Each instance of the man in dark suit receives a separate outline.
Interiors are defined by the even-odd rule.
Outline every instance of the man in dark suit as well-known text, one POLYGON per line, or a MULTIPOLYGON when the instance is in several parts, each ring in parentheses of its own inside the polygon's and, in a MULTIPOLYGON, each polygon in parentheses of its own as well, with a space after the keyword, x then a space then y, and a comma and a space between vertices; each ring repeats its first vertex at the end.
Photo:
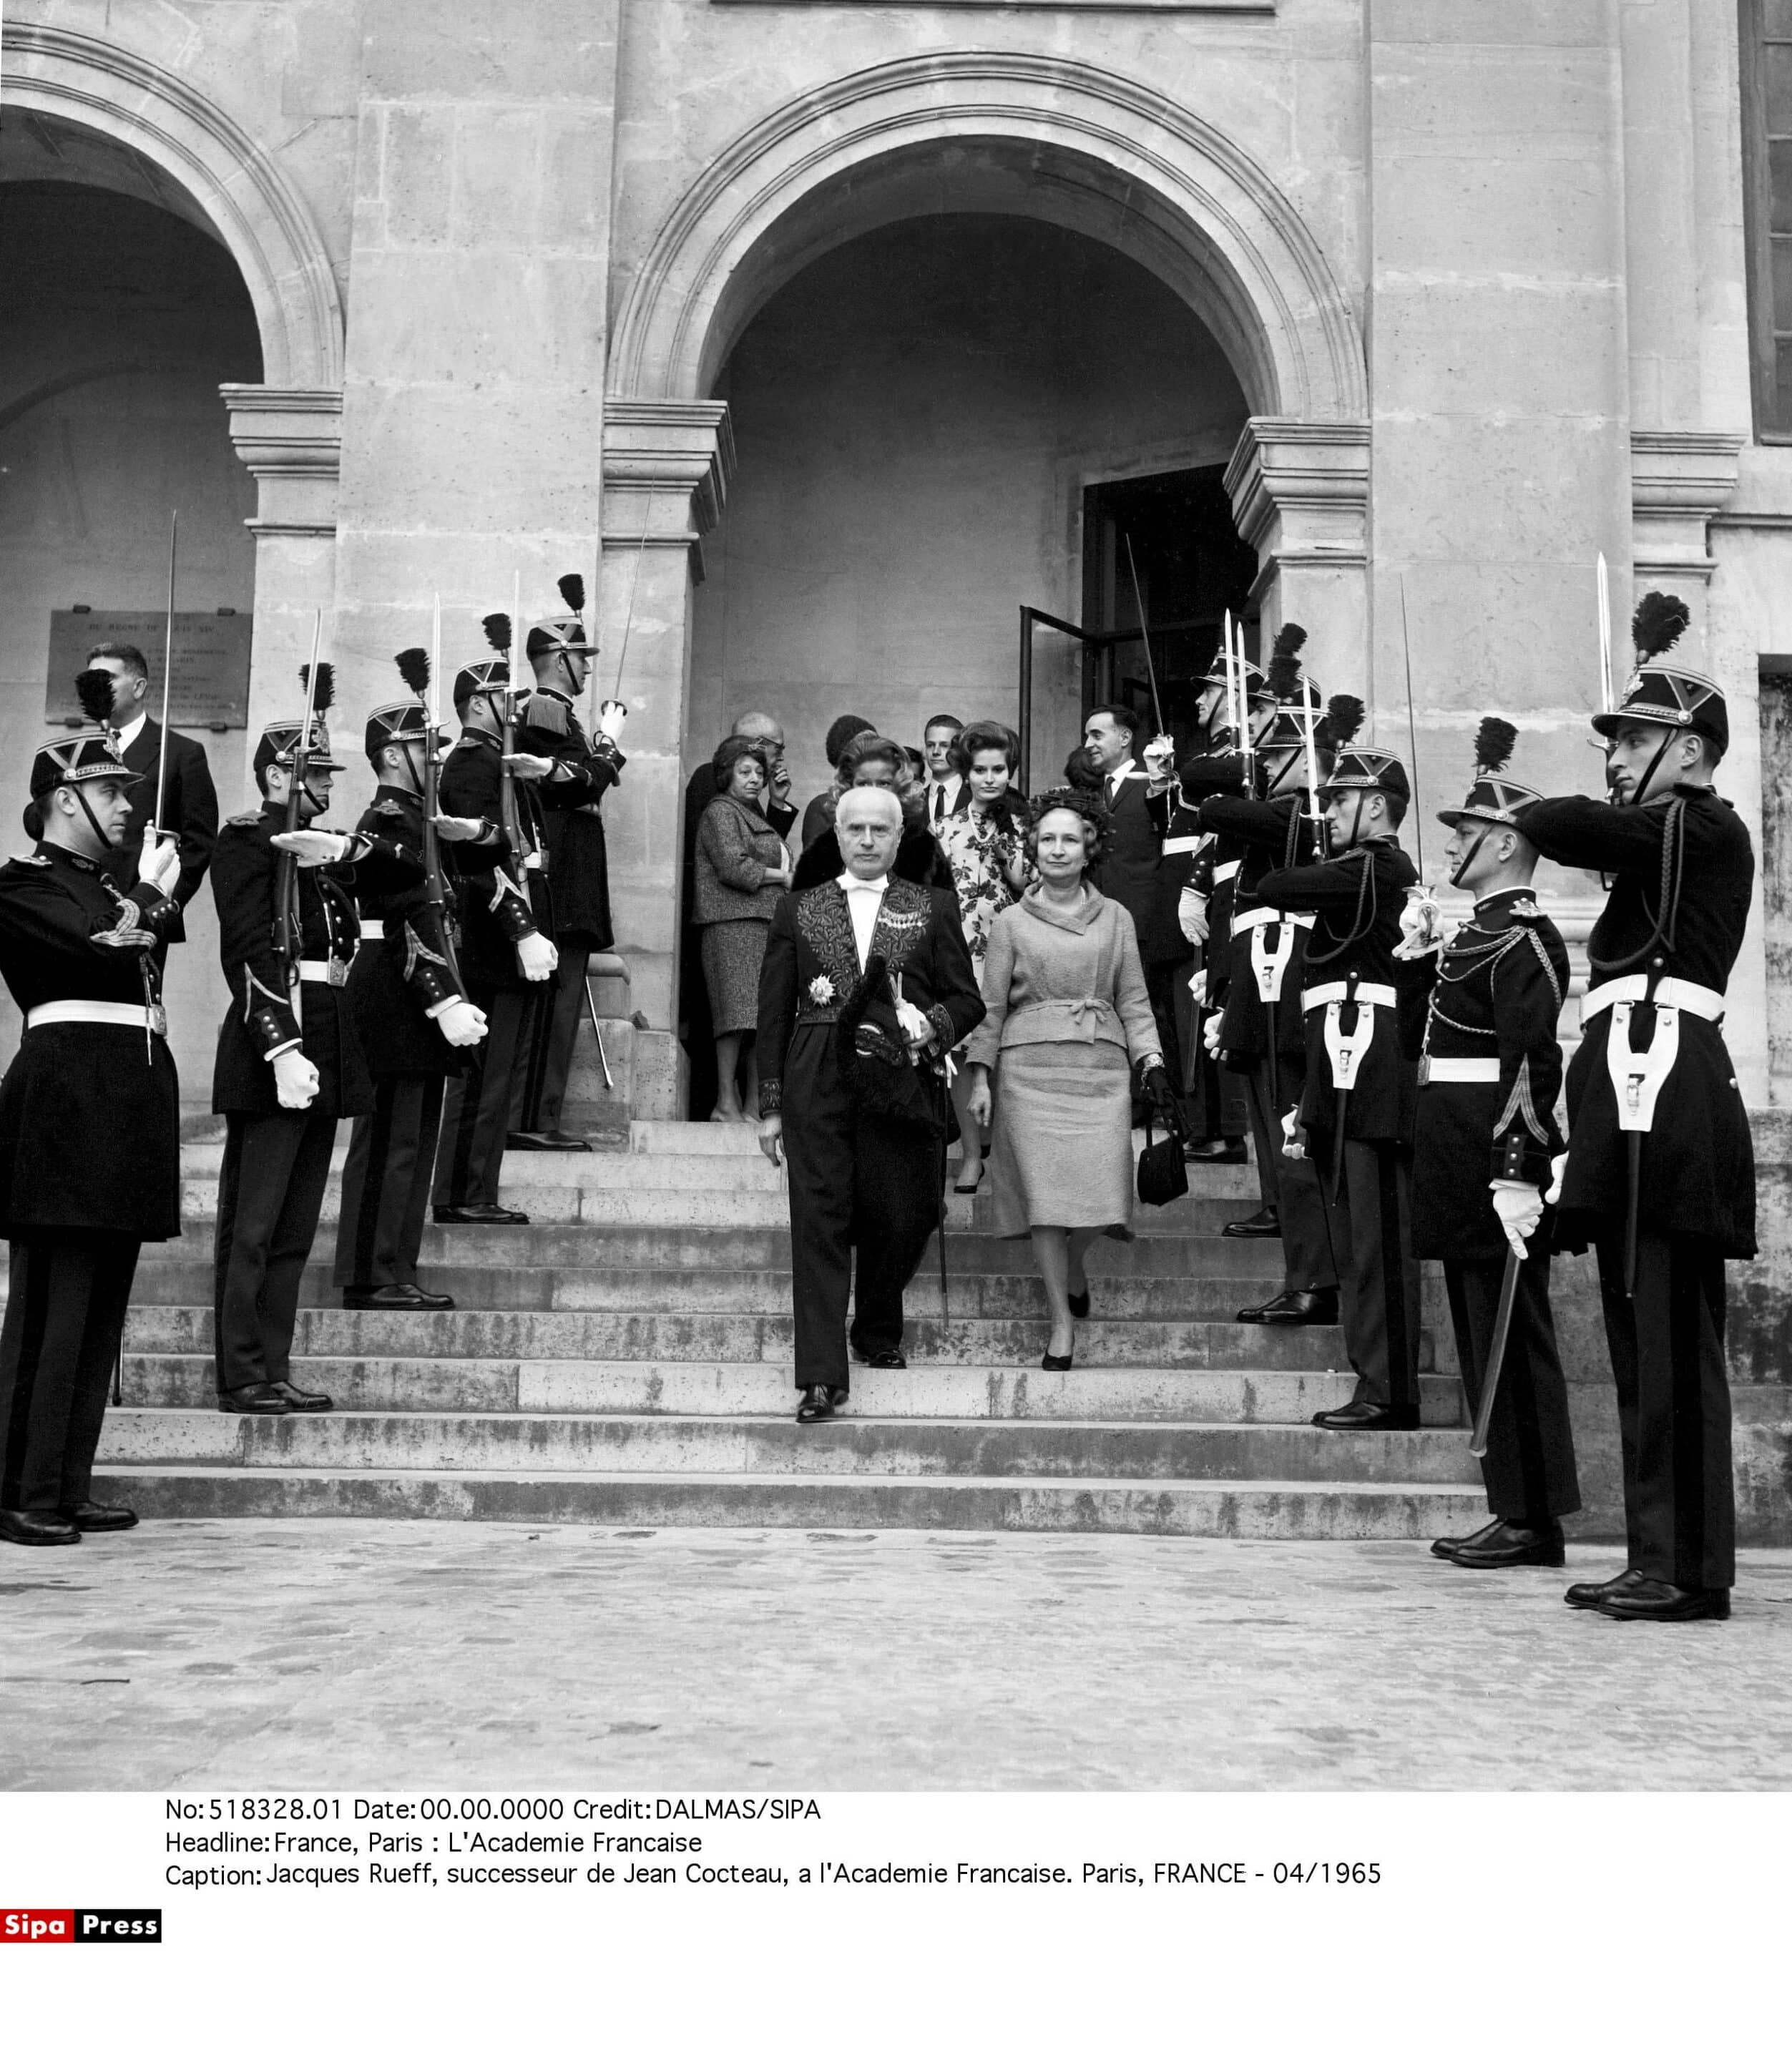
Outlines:
MULTIPOLYGON (((87 667, 110 673, 113 681, 111 720, 120 755, 129 770, 139 775, 122 844, 107 860, 107 870, 122 888, 134 882, 145 828, 157 812, 163 731, 148 709, 149 673, 142 652, 126 643, 102 643, 88 653, 87 667)), ((218 803, 204 749, 198 742, 171 730, 167 733, 167 761, 158 828, 179 836, 180 873, 171 896, 182 910, 198 891, 210 864, 219 822, 218 803)), ((165 943, 185 942, 184 920, 178 915, 165 934, 165 943)))
POLYGON ((834 829, 844 865, 840 877, 781 899, 772 921, 761 972, 759 1008, 760 1148, 773 1163, 787 1162, 792 1250, 797 1421, 808 1423, 831 1418, 848 1390, 847 1311, 856 1244, 857 1276, 851 1346, 874 1367, 904 1367, 903 1295, 940 1219, 944 1057, 976 1027, 985 1013, 952 895, 892 876, 904 816, 894 793, 868 786, 842 796, 834 829))
MULTIPOLYGON (((688 1120, 705 1120, 716 1104, 716 1083, 713 1026, 700 964, 700 933, 692 922, 696 843, 702 815, 718 792, 712 762, 707 758, 693 770, 687 786, 683 818, 679 1008, 680 1032, 689 1063, 688 1120)), ((749 737, 763 745, 772 767, 771 780, 762 806, 768 821, 781 838, 788 839, 799 814, 789 800, 790 773, 784 761, 784 737, 781 725, 769 714, 752 711, 738 717, 728 734, 749 737)))

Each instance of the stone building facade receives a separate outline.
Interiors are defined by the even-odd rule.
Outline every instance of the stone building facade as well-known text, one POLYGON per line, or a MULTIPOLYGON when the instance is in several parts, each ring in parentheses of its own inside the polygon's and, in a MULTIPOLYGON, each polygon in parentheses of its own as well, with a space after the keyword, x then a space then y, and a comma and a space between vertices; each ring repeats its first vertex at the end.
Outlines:
MULTIPOLYGON (((1619 649, 1632 593, 1671 585, 1693 606, 1688 650, 1727 690, 1735 740, 1722 784, 1766 840, 1763 899, 1733 984, 1732 1045, 1750 1103, 1778 1100, 1792 1070, 1780 822, 1792 749, 1773 683, 1791 669, 1792 411, 1781 412, 1778 356, 1792 349, 1792 191, 1774 207, 1775 134, 1792 134, 1792 25, 1778 0, 1146 0, 1131 4, 859 5, 856 0, 14 0, 0 49, 0 239, 16 289, 0 313, 0 749, 15 770, 42 723, 51 610, 160 606, 166 509, 183 508, 183 607, 253 610, 250 726, 287 707, 320 610, 350 738, 441 597, 449 664, 477 655, 486 611, 546 612, 558 573, 580 567, 597 588, 603 684, 631 705, 626 779, 606 802, 619 944, 633 970, 635 1112, 676 1113, 676 880, 683 781, 742 706, 784 718, 800 797, 822 783, 821 732, 848 707, 912 738, 936 707, 1014 719, 1020 605, 1104 630, 1136 622, 1111 517, 1129 483, 1182 480, 1217 508, 1253 634, 1298 617, 1323 684, 1368 697, 1384 744, 1415 736, 1426 816, 1462 788, 1475 721, 1497 710, 1523 730, 1515 772, 1543 788, 1598 788, 1585 719, 1598 701, 1594 560, 1608 558, 1619 649)), ((1040 639, 1031 715, 1036 780, 1060 762, 1092 682, 1073 641, 1040 639)), ((205 922, 174 982, 187 1092, 203 1099, 219 992, 205 922)), ((241 729, 209 739, 226 806, 248 791, 241 729)), ((1582 936, 1596 884, 1559 875, 1545 888, 1582 936)), ((1167 558, 1138 598, 1175 612, 1167 558)), ((1223 567, 1188 605, 1212 613, 1223 567)))

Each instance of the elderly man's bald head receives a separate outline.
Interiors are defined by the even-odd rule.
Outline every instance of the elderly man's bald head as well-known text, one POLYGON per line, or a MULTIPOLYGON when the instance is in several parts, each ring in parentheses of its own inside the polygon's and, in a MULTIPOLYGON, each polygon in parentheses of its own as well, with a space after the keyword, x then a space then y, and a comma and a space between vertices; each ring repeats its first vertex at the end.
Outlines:
POLYGON ((742 714, 734 721, 731 734, 775 742, 781 748, 784 741, 782 726, 775 717, 765 713, 755 711, 742 714))

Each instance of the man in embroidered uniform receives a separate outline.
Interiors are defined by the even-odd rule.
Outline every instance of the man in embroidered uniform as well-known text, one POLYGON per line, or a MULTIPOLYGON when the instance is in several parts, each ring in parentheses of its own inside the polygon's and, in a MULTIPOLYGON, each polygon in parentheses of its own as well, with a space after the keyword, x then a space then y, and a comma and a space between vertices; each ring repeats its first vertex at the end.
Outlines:
MULTIPOLYGON (((149 709, 149 671, 142 651, 128 643, 102 643, 89 652, 87 669, 106 674, 108 707, 99 718, 114 729, 120 756, 129 769, 141 776, 132 792, 130 814, 122 845, 107 861, 107 872, 126 892, 138 876, 136 864, 146 829, 156 808, 164 732, 149 709)), ((182 912, 197 894, 210 866, 219 824, 218 804, 205 750, 198 742, 170 729, 167 733, 166 769, 161 801, 162 832, 178 840, 180 872, 172 896, 182 912)), ((170 944, 185 942, 184 916, 178 916, 166 937, 170 944)))
MULTIPOLYGON (((1273 868, 1309 864, 1320 857, 1323 841, 1305 792, 1307 721, 1314 721, 1316 757, 1320 727, 1296 658, 1305 631, 1291 623, 1279 634, 1262 703, 1251 697, 1256 735, 1251 774, 1255 792, 1245 793, 1246 762, 1238 753, 1184 764, 1183 790, 1202 794, 1200 822, 1240 856, 1233 886, 1219 1018, 1211 1041, 1226 1066, 1244 1074, 1261 1176, 1267 1180, 1284 1254, 1284 1287, 1262 1303, 1239 1310, 1239 1322, 1276 1325, 1331 1324, 1339 1321, 1338 1263, 1334 1258, 1318 1168, 1310 1156, 1290 1157, 1284 1149, 1283 1120, 1300 1103, 1307 1085, 1307 1043, 1299 1000, 1311 914, 1289 917, 1262 900, 1259 884, 1273 868)), ((1360 705, 1339 697, 1325 733, 1360 705)))
POLYGON ((1433 1554, 1472 1569, 1564 1563, 1561 1519, 1581 1507, 1568 1407, 1550 1302, 1550 1248, 1543 1198, 1562 1141, 1554 1114, 1563 1071, 1557 1024, 1570 978, 1567 952, 1559 932, 1531 897, 1537 852, 1518 827, 1518 812, 1540 796, 1503 775, 1517 734, 1511 725, 1489 717, 1475 737, 1476 777, 1462 807, 1439 814, 1453 833, 1446 851, 1452 884, 1475 896, 1475 913, 1442 948, 1409 924, 1402 952, 1434 974, 1419 1064, 1411 1208, 1416 1256, 1442 1260, 1460 1367, 1471 1416, 1480 1410, 1505 1276, 1514 1269, 1514 1292, 1482 1468, 1492 1522, 1469 1537, 1436 1540, 1433 1554))
POLYGON ((227 1118, 227 1135, 219 1184, 215 1267, 214 1346, 220 1408, 228 1413, 278 1415, 330 1408, 331 1399, 293 1385, 289 1360, 302 1276, 317 1229, 338 1117, 361 1116, 372 1106, 372 1087, 345 991, 360 934, 353 892, 395 892, 419 880, 421 864, 385 833, 342 835, 310 827, 326 811, 335 771, 323 717, 331 689, 321 666, 310 736, 301 753, 304 721, 277 722, 264 729, 251 761, 264 806, 225 823, 211 868, 224 975, 231 1000, 218 1034, 212 1108, 227 1118), (297 829, 286 832, 289 798, 296 790, 297 829))
MULTIPOLYGON (((445 1080, 461 1071, 464 1052, 485 1036, 485 1016, 467 998, 456 967, 453 891, 437 858, 437 877, 429 878, 424 825, 425 758, 430 737, 424 697, 429 686, 429 655, 418 648, 398 655, 400 673, 420 698, 377 709, 367 722, 364 746, 379 784, 357 830, 388 837, 418 863, 419 878, 393 891, 365 888, 357 897, 362 924, 380 924, 384 935, 358 951, 349 983, 349 1000, 373 1082, 373 1109, 355 1118, 344 1176, 335 1270, 345 1308, 452 1309, 453 1297, 421 1288, 416 1276, 441 1126, 445 1080)), ((484 822, 437 816, 436 836, 448 841, 468 841, 485 832, 484 822)))
MULTIPOLYGON (((540 921, 530 886, 538 871, 542 816, 533 785, 548 764, 531 754, 512 753, 507 801, 503 730, 509 669, 501 659, 487 659, 459 670, 453 695, 462 733, 441 769, 438 792, 443 813, 480 823, 477 836, 454 847, 453 856, 461 926, 461 967, 468 998, 486 1018, 487 1032, 466 1071, 448 1079, 432 1204, 436 1223, 462 1224, 525 1224, 526 1214, 502 1207, 497 1196, 516 1074, 525 1057, 529 994, 553 976, 558 955, 540 921)), ((508 637, 508 617, 488 619, 488 634, 496 643, 508 637)))
POLYGON ((179 1236, 178 1081, 166 1040, 155 948, 177 924, 179 856, 172 843, 139 844, 139 877, 126 894, 112 880, 108 864, 126 835, 135 780, 104 730, 85 730, 46 744, 32 762, 26 828, 37 843, 34 855, 0 865, 0 973, 26 1020, 18 1051, 0 1085, 0 1231, 9 1240, 9 1296, 0 1337, 0 1537, 27 1547, 79 1543, 83 1532, 130 1528, 135 1513, 92 1501, 91 1471, 141 1243, 179 1236))
POLYGON ((1404 769, 1390 753, 1346 743, 1320 786, 1330 860, 1272 870, 1256 884, 1263 904, 1315 916, 1307 940, 1301 999, 1307 1041, 1307 1081, 1299 1111, 1283 1125, 1316 1152, 1339 1280, 1342 1323, 1358 1386, 1349 1404, 1314 1416, 1319 1427, 1345 1430, 1419 1427, 1419 1276, 1411 1237, 1411 1174, 1417 1069, 1403 1046, 1402 1003, 1410 1014, 1423 978, 1395 960, 1407 892, 1418 876, 1396 839, 1411 795, 1404 769))
POLYGON ((599 804, 626 764, 618 744, 627 710, 620 701, 606 701, 599 711, 596 733, 588 736, 573 709, 584 691, 597 645, 587 639, 582 617, 585 596, 582 577, 569 573, 557 582, 567 613, 533 625, 525 643, 536 687, 521 710, 521 749, 548 757, 554 769, 538 790, 544 805, 544 856, 553 888, 553 937, 559 959, 553 979, 533 994, 526 1061, 514 1082, 509 1144, 511 1149, 586 1150, 589 1140, 564 1130, 561 1114, 577 1036, 588 1012, 586 980, 589 956, 610 949, 614 941, 608 887, 606 840, 599 804))
POLYGON ((1628 1535, 1627 1568, 1610 1581, 1570 1587, 1567 1600, 1618 1619, 1666 1621, 1728 1617, 1735 1563, 1730 1398, 1725 1356, 1726 1260, 1755 1254, 1754 1160, 1746 1113, 1721 1030, 1725 985, 1742 941, 1752 892, 1754 858, 1746 828, 1711 784, 1730 739, 1724 697, 1712 681, 1665 657, 1689 619, 1680 601, 1651 593, 1636 611, 1638 666, 1618 707, 1593 720, 1606 743, 1610 804, 1575 796, 1536 801, 1519 812, 1523 832, 1547 858, 1614 876, 1606 905, 1588 940, 1591 983, 1582 1007, 1582 1038, 1568 1070, 1569 1149, 1558 1197, 1565 1237, 1590 1235, 1598 1251, 1603 1316, 1618 1390, 1628 1535))
POLYGON ((845 868, 838 879, 782 899, 772 916, 761 973, 759 1008, 760 1148, 771 1160, 787 1161, 792 1249, 796 1383, 802 1395, 797 1420, 811 1423, 830 1417, 848 1391, 847 1307, 858 1247, 852 1347, 876 1367, 903 1367, 903 1294, 940 1220, 945 1094, 938 1068, 984 1014, 952 894, 897 880, 890 874, 904 822, 894 794, 869 787, 853 788, 840 798, 835 828, 845 868), (938 1125, 878 1109, 856 1080, 880 1060, 859 1056, 857 1019, 873 1035, 866 1004, 882 990, 885 975, 896 999, 886 1031, 875 1032, 915 1108, 938 1125))

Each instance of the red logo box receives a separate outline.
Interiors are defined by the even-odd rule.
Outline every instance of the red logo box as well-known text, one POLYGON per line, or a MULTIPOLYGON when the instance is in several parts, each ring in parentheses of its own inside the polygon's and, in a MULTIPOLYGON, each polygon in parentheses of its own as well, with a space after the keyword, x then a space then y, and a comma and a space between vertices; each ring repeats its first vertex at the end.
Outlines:
POLYGON ((160 1944, 162 1936, 162 1910, 157 1909, 61 1910, 0 1909, 0 1944, 160 1944))

